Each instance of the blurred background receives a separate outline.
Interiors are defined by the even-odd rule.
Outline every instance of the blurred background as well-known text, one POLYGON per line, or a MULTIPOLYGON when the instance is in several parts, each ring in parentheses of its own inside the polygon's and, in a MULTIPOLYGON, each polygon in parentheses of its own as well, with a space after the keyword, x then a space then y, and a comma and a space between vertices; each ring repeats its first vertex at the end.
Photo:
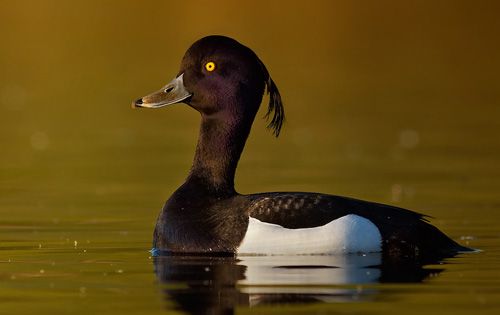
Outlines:
POLYGON ((243 2, 221 1, 6 1, 0 2, 0 214, 3 219, 96 221, 107 220, 139 221, 148 234, 163 202, 184 179, 190 167, 198 132, 199 114, 182 104, 159 110, 133 110, 130 105, 133 100, 161 87, 176 74, 183 54, 192 42, 211 33, 233 37, 253 49, 267 65, 283 96, 287 118, 282 136, 276 140, 265 129, 265 120, 257 119, 237 173, 237 190, 243 193, 276 190, 322 191, 412 207, 444 219, 449 212, 466 216, 467 210, 499 205, 500 114, 499 5, 497 1, 261 1, 243 2))

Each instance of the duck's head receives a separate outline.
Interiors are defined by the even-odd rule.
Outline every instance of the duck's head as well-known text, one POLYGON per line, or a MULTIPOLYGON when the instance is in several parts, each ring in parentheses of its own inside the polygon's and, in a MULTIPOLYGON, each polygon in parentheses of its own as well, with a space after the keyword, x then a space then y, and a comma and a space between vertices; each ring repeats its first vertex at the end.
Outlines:
POLYGON ((279 92, 264 65, 252 50, 230 38, 222 36, 208 36, 197 41, 188 49, 183 58, 177 76, 169 83, 159 90, 135 101, 133 107, 156 108, 182 102, 187 104, 199 111, 203 115, 221 115, 225 117, 235 117, 240 120, 253 121, 261 102, 265 87, 270 95, 268 110, 266 116, 270 121, 268 128, 272 129, 274 134, 278 137, 284 118, 284 111, 279 92))

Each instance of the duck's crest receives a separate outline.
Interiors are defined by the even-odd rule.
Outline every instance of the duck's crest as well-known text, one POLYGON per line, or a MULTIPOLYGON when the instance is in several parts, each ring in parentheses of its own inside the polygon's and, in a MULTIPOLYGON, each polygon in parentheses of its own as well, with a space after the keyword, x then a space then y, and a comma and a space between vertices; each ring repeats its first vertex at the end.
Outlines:
POLYGON ((264 74, 267 93, 269 96, 269 103, 267 111, 265 117, 269 122, 267 128, 272 130, 273 134, 277 137, 279 136, 285 117, 284 109, 280 93, 276 85, 272 79, 267 69, 263 63, 259 60, 261 66, 264 74), (271 119, 270 120, 271 114, 273 114, 271 119))

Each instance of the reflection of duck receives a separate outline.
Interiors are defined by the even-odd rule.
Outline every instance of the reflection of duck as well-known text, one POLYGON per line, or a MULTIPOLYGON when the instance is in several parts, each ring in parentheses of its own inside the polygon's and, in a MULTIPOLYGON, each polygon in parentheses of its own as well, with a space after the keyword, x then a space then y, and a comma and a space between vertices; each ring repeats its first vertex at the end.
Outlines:
POLYGON ((252 306, 270 304, 311 303, 325 302, 329 303, 373 300, 379 298, 381 293, 373 286, 365 288, 364 284, 383 282, 420 282, 429 275, 440 273, 441 269, 424 269, 417 265, 406 264, 397 268, 387 265, 378 265, 381 261, 381 253, 363 255, 319 256, 253 256, 238 260, 232 257, 188 256, 162 256, 154 257, 155 271, 164 291, 166 300, 174 302, 178 308, 191 314, 232 314, 237 306, 252 306))
POLYGON ((260 105, 265 87, 270 95, 270 100, 267 116, 272 116, 269 126, 277 137, 280 132, 284 118, 284 113, 280 95, 265 66, 251 50, 232 39, 221 36, 208 36, 194 43, 187 51, 182 61, 180 70, 175 79, 159 91, 139 99, 133 104, 137 107, 155 108, 180 102, 184 102, 200 112, 202 120, 200 134, 193 165, 189 175, 185 182, 168 200, 159 217, 154 236, 154 246, 159 250, 173 253, 320 254, 326 253, 383 252, 386 257, 397 258, 433 258, 453 255, 460 251, 469 251, 426 222, 424 215, 400 208, 342 197, 317 193, 275 192, 240 196, 234 189, 234 176, 239 158, 260 105))
POLYGON ((225 257, 200 257, 160 256, 154 258, 155 270, 159 281, 165 284, 164 290, 166 299, 174 301, 178 308, 191 314, 231 314, 236 306, 248 304, 248 295, 239 291, 236 287, 237 281, 244 278, 245 267, 241 265, 237 265, 235 258, 225 257))

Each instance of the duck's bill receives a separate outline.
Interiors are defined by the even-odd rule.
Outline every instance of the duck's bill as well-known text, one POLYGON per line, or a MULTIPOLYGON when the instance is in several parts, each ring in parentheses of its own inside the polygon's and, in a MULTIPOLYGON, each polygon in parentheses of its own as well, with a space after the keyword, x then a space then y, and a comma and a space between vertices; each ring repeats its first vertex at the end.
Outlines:
POLYGON ((183 101, 190 97, 192 94, 187 91, 184 86, 183 81, 183 73, 181 75, 175 78, 169 83, 161 89, 148 95, 138 99, 132 105, 133 107, 156 108, 162 107, 168 105, 178 103, 183 101))

